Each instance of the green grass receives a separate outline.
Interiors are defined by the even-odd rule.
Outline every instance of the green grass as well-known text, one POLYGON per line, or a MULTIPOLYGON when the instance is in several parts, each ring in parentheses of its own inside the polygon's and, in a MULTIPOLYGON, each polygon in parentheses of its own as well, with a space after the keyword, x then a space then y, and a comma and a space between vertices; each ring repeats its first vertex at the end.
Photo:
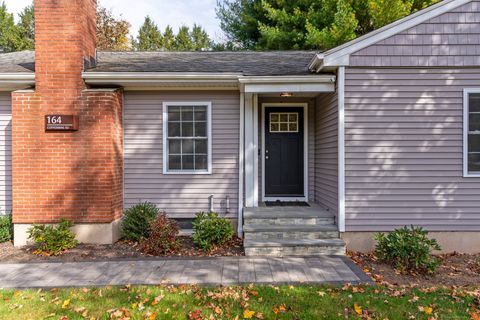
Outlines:
POLYGON ((0 290, 0 319, 124 319, 128 317, 132 319, 210 319, 210 314, 215 319, 242 319, 247 318, 258 319, 338 319, 342 318, 357 319, 363 318, 380 319, 471 319, 471 313, 478 313, 480 299, 473 294, 459 289, 404 289, 396 287, 350 287, 304 286, 259 286, 210 288, 190 286, 171 287, 163 286, 152 286, 128 287, 118 287, 47 290, 28 290, 22 291, 0 290))

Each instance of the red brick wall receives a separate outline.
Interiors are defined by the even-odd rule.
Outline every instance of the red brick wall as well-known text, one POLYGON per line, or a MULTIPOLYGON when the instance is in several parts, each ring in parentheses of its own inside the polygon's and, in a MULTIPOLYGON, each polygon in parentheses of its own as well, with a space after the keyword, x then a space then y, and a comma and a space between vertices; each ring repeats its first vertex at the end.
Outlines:
POLYGON ((36 89, 29 91, 12 92, 13 188, 13 223, 53 223, 64 217, 79 223, 108 223, 120 218, 122 213, 123 166, 122 161, 122 91, 113 89, 88 90, 81 76, 83 69, 84 59, 95 54, 95 0, 35 0, 36 29, 36 89), (79 130, 75 132, 45 132, 44 117, 49 114, 79 115, 79 130))

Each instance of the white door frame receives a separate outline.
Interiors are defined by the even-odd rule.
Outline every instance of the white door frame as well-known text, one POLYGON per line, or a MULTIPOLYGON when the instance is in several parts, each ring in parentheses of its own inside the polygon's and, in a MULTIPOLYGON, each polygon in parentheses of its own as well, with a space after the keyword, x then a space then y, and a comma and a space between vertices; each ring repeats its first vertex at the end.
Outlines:
POLYGON ((308 169, 309 171, 308 164, 308 103, 296 103, 293 102, 289 103, 262 103, 261 112, 261 147, 262 185, 262 201, 276 201, 278 200, 283 201, 301 201, 308 202, 308 169), (266 107, 302 107, 304 111, 304 156, 304 197, 266 197, 265 194, 265 129, 265 111, 266 107))

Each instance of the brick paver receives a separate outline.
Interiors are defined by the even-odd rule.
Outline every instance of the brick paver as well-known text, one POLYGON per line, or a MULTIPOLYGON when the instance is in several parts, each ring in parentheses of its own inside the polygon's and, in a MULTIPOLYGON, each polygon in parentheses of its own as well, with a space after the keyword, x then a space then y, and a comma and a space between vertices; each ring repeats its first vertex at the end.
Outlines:
POLYGON ((347 258, 342 256, 324 256, 320 257, 243 257, 187 259, 179 258, 128 261, 124 260, 116 261, 51 263, 0 264, 0 288, 65 287, 72 287, 118 285, 132 284, 137 285, 179 284, 220 285, 230 285, 251 283, 266 284, 331 283, 335 284, 372 282, 370 278, 347 258))

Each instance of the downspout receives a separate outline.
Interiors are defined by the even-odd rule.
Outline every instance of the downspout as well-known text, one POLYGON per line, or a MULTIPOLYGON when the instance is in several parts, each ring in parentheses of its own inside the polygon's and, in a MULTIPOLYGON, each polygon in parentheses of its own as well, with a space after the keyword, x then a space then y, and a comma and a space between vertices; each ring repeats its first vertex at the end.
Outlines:
POLYGON ((238 183, 239 188, 238 191, 238 222, 237 231, 238 237, 243 238, 243 209, 244 203, 243 199, 244 179, 244 142, 245 114, 244 116, 245 108, 245 94, 242 86, 241 85, 240 96, 240 115, 239 150, 239 167, 238 174, 239 172, 238 183))
POLYGON ((345 67, 341 65, 338 69, 338 108, 338 226, 339 232, 345 232, 345 67))

